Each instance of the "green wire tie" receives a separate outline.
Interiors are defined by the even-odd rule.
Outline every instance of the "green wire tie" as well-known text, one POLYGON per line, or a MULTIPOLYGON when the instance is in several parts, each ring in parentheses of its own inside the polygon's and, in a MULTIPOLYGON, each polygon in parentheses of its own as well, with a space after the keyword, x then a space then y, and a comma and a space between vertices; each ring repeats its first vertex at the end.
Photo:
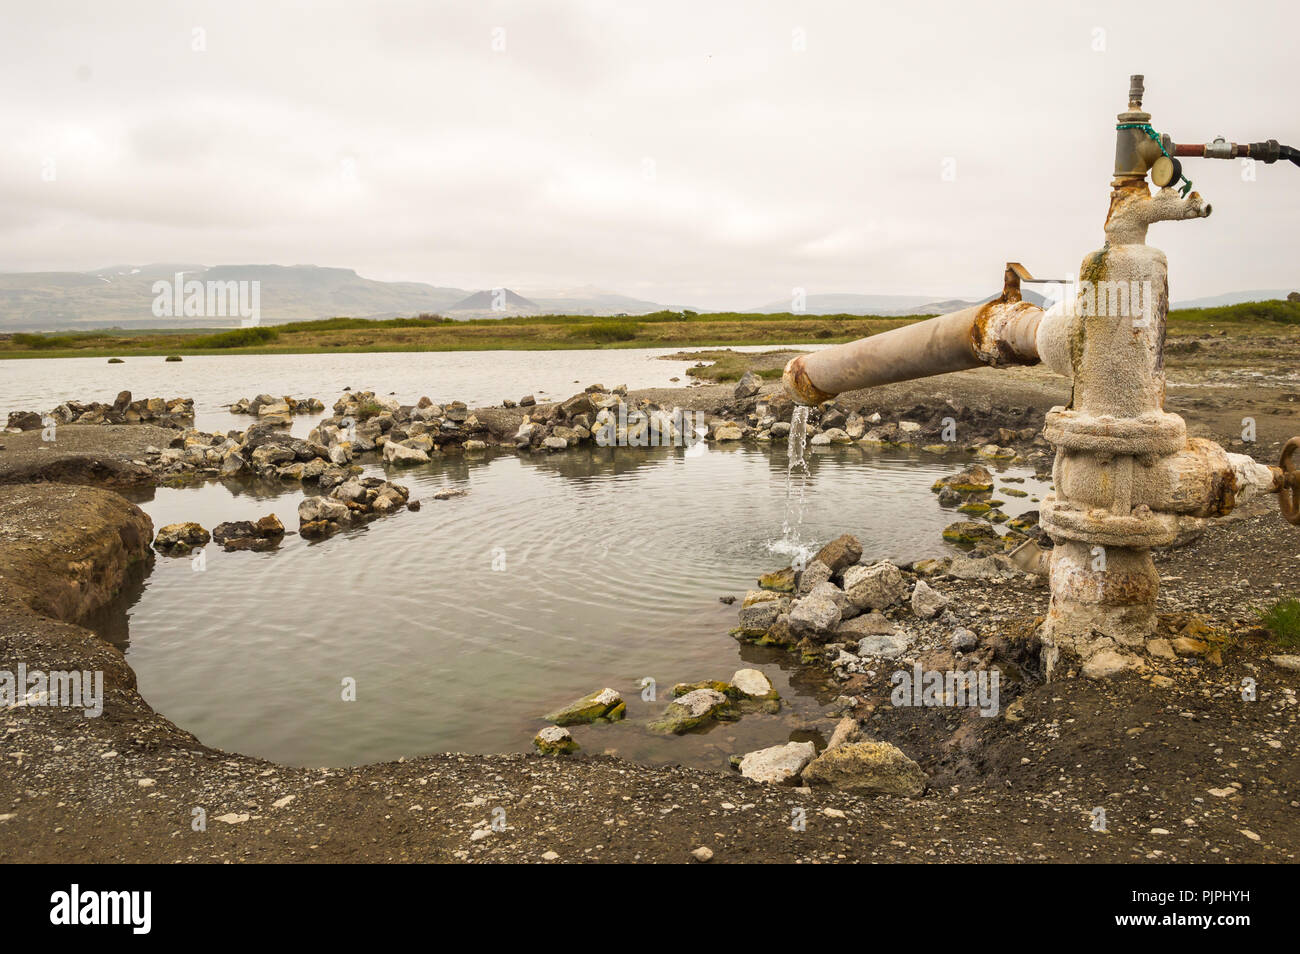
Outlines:
MULTIPOLYGON (((1149 123, 1123 123, 1116 126, 1117 131, 1127 129, 1138 129, 1144 131, 1150 138, 1156 142, 1165 157, 1173 159, 1164 147, 1162 138, 1152 127, 1149 123)), ((1179 189, 1181 197, 1186 198, 1192 188, 1192 181, 1184 174, 1179 177, 1183 184, 1179 189)))

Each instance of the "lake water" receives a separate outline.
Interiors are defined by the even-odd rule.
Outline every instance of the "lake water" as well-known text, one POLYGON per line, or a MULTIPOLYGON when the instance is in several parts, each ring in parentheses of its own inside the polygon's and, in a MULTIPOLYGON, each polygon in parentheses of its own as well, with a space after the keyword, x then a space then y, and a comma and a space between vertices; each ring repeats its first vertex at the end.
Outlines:
MULTIPOLYGON (((537 458, 499 451, 468 458, 448 457, 386 475, 408 485, 423 505, 314 544, 290 534, 277 552, 226 552, 210 544, 199 570, 190 558, 161 557, 94 625, 125 650, 146 699, 167 717, 214 746, 296 764, 341 766, 440 751, 527 751, 544 713, 603 686, 615 687, 629 703, 624 723, 571 729, 585 751, 726 770, 728 756, 803 737, 837 691, 795 668, 785 653, 741 645, 731 637, 741 599, 758 574, 789 562, 773 552, 787 517, 787 448, 774 446, 586 449, 537 458), (697 734, 665 739, 644 728, 667 705, 675 682, 728 678, 742 666, 764 670, 787 701, 781 715, 752 714, 697 734), (431 495, 443 487, 465 488, 469 496, 436 502, 431 495), (342 701, 343 680, 355 680, 357 701, 342 701), (655 702, 640 696, 647 676, 658 685, 655 702)), ((103 366, 76 361, 0 362, 0 397, 17 407, 51 407, 68 398, 111 398, 117 390, 195 396, 202 426, 223 430, 248 424, 219 406, 258 391, 318 396, 330 405, 343 385, 482 404, 533 391, 568 397, 576 381, 651 387, 683 373, 687 363, 653 360, 657 352, 581 352, 581 367, 564 352, 214 358, 156 367, 110 380, 103 366), (32 390, 15 402, 15 367, 32 390)), ((945 553, 939 531, 956 516, 939 508, 928 486, 963 462, 850 447, 811 448, 800 539, 815 544, 847 531, 859 536, 869 557, 908 560, 945 553)), ((138 501, 158 526, 193 519, 204 526, 276 512, 291 531, 302 492, 290 484, 255 487, 211 482, 195 488, 157 489, 138 501)), ((1034 505, 1019 497, 1004 508, 1013 514, 1034 505)))
MULTIPOLYGON (((0 360, 0 423, 14 410, 48 411, 67 400, 112 402, 121 390, 130 390, 134 397, 193 397, 198 429, 209 431, 246 427, 248 417, 232 417, 223 408, 239 399, 265 392, 278 396, 319 397, 329 408, 346 387, 393 395, 403 403, 414 403, 423 395, 440 404, 459 399, 471 407, 494 405, 532 392, 540 402, 567 398, 592 383, 637 388, 685 386, 691 382, 684 372, 696 361, 662 361, 661 356, 679 353, 683 349, 615 349, 535 352, 507 351, 277 355, 218 355, 186 356, 182 362, 165 362, 162 356, 126 358, 124 364, 108 364, 105 358, 0 360)), ((775 346, 732 348, 737 351, 772 350, 775 346)))

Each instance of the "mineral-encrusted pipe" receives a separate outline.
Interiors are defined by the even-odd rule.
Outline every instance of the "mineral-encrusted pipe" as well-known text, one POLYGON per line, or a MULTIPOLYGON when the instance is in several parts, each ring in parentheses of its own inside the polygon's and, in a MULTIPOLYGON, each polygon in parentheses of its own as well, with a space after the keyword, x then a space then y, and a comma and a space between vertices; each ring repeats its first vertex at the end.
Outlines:
POLYGON ((783 378, 786 391, 796 403, 816 405, 842 392, 985 366, 1030 365, 1040 361, 1036 337, 1043 310, 1029 302, 1004 298, 819 351, 797 356, 787 364, 783 378))

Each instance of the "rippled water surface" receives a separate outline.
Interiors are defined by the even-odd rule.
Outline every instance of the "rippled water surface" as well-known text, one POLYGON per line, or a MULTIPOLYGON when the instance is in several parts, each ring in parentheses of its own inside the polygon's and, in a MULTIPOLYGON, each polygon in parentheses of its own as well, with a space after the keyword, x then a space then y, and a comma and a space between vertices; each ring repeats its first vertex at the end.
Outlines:
MULTIPOLYGON (((144 696, 169 718, 216 746, 299 764, 347 764, 443 751, 525 751, 545 712, 595 689, 612 685, 628 699, 628 719, 621 724, 574 729, 585 750, 726 769, 727 755, 798 738, 801 719, 820 710, 831 694, 809 684, 792 684, 789 656, 741 645, 728 635, 740 607, 720 604, 719 595, 742 596, 759 572, 782 564, 769 550, 780 533, 786 505, 786 460, 783 452, 724 445, 690 457, 676 449, 606 449, 524 459, 507 452, 472 460, 450 458, 390 475, 408 484, 424 506, 311 545, 291 534, 278 552, 229 554, 209 545, 201 571, 188 558, 160 557, 112 635, 124 643, 144 696), (729 678, 742 665, 763 669, 790 704, 781 716, 753 715, 702 734, 664 740, 645 731, 644 723, 664 707, 674 682, 729 678), (469 496, 436 502, 431 494, 442 487, 466 488, 469 496), (645 676, 658 683, 656 703, 639 698, 645 676), (340 700, 344 678, 356 679, 357 702, 340 700)), ((954 516, 939 509, 928 485, 954 465, 846 448, 812 448, 801 536, 814 543, 851 530, 874 558, 912 559, 942 551, 939 532, 954 516)), ((274 510, 293 529, 301 491, 269 497, 213 483, 200 488, 161 489, 141 504, 158 524, 252 519, 274 510)))

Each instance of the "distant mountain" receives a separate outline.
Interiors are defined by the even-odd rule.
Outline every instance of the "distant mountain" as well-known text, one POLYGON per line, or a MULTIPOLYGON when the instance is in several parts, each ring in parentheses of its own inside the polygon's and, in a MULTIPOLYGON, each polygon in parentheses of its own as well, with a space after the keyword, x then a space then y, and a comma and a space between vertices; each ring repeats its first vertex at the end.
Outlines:
POLYGON ((570 289, 525 289, 520 292, 534 302, 544 313, 578 315, 639 315, 664 310, 666 306, 658 303, 602 290, 594 286, 588 285, 570 289))
POLYGON ((1171 308, 1203 308, 1218 307, 1256 301, 1264 301, 1280 299, 1285 300, 1290 293, 1298 290, 1298 286, 1287 289, 1273 290, 1255 290, 1231 292, 1213 296, 1179 301, 1171 304, 1171 308))
POLYGON ((471 318, 501 318, 511 316, 540 314, 541 310, 536 303, 521 296, 507 287, 476 292, 451 305, 442 312, 444 316, 456 319, 471 318))
MULTIPOLYGON (((804 313, 815 315, 842 314, 884 316, 907 316, 949 313, 991 300, 995 295, 979 300, 950 299, 937 301, 921 296, 901 296, 846 294, 814 294, 806 297, 804 313)), ((782 301, 752 310, 757 313, 769 314, 792 311, 792 301, 782 301)), ((1041 306, 1047 299, 1028 288, 1022 290, 1023 299, 1041 306)))
POLYGON ((154 283, 162 280, 174 285, 179 272, 182 284, 197 280, 202 283, 257 282, 262 324, 341 316, 383 318, 439 312, 466 297, 466 290, 414 282, 382 282, 361 277, 352 269, 297 265, 252 265, 207 267, 203 265, 154 263, 142 266, 119 265, 88 272, 0 273, 0 330, 68 330, 116 326, 124 329, 235 326, 240 323, 238 313, 190 315, 173 307, 170 314, 156 315, 154 283))
MULTIPOLYGON (((802 313, 818 315, 833 314, 876 315, 893 315, 910 314, 916 307, 926 304, 929 299, 923 296, 873 295, 865 294, 828 293, 806 295, 802 313)), ((785 299, 751 309, 752 313, 770 314, 793 312, 793 303, 791 299, 785 299)))

